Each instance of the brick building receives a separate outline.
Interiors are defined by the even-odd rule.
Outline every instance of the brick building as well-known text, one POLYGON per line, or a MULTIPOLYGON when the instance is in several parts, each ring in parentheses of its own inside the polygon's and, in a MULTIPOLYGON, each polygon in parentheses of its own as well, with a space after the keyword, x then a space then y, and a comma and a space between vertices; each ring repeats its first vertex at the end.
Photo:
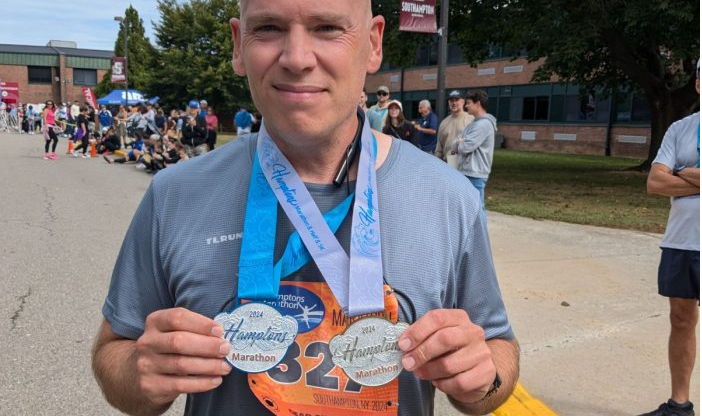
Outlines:
MULTIPOLYGON (((633 93, 622 99, 604 98, 596 91, 582 93, 577 85, 562 83, 555 79, 548 83, 530 83, 539 62, 530 63, 524 58, 513 60, 498 56, 475 67, 460 63, 460 53, 456 47, 452 47, 446 72, 445 84, 447 92, 454 89, 465 91, 472 89, 485 89, 489 95, 488 112, 496 116, 500 135, 506 148, 518 150, 598 155, 605 155, 608 147, 611 156, 646 158, 650 142, 650 112, 646 99, 633 93)), ((392 98, 402 101, 406 117, 414 119, 418 117, 417 107, 420 100, 428 99, 435 107, 437 66, 419 66, 407 69, 392 69, 386 64, 381 71, 366 78, 366 89, 369 94, 369 101, 375 101, 374 91, 381 85, 389 86, 392 98)))
POLYGON ((78 49, 75 42, 57 41, 51 41, 45 46, 35 46, 0 44, 0 81, 8 83, 17 83, 20 103, 42 103, 50 98, 58 103, 63 102, 84 101, 81 86, 94 87, 109 69, 113 55, 112 51, 78 49))

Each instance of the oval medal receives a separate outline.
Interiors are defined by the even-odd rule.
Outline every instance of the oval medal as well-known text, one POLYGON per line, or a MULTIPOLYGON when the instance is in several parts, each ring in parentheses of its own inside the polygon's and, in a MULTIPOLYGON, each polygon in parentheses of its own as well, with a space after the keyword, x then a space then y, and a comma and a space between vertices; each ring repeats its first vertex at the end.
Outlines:
POLYGON ((271 306, 261 303, 252 302, 244 304, 230 312, 219 314, 213 319, 222 325, 224 330, 223 338, 231 344, 231 349, 225 360, 234 367, 248 373, 257 373, 269 370, 274 367, 282 360, 297 334, 298 322, 292 317, 283 315, 271 306))
POLYGON ((329 345, 333 363, 342 368, 349 378, 363 386, 381 386, 387 384, 398 376, 402 370, 401 359, 403 352, 398 348, 397 343, 400 335, 410 326, 406 323, 400 323, 394 324, 386 319, 375 317, 369 317, 360 319, 351 324, 343 334, 333 337, 329 345))

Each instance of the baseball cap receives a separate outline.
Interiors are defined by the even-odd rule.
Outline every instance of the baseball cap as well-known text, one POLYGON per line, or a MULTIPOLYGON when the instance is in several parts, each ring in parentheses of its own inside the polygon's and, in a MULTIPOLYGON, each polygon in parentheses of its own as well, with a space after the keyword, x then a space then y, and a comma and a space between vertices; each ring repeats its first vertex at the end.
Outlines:
POLYGON ((448 94, 448 98, 450 99, 455 98, 462 98, 462 95, 460 91, 458 90, 453 90, 448 94))
POLYGON ((393 104, 398 106, 401 112, 403 109, 401 102, 397 100, 391 100, 388 104, 388 109, 389 107, 389 106, 393 105, 393 104))
POLYGON ((377 90, 377 92, 383 92, 387 94, 390 92, 388 87, 383 85, 384 86, 380 86, 377 90))
POLYGON ((204 100, 200 100, 200 104, 202 105, 202 104, 206 105, 208 104, 206 100, 202 99, 204 100))
POLYGON ((196 100, 190 100, 188 104, 188 107, 193 108, 199 108, 199 102, 196 100))

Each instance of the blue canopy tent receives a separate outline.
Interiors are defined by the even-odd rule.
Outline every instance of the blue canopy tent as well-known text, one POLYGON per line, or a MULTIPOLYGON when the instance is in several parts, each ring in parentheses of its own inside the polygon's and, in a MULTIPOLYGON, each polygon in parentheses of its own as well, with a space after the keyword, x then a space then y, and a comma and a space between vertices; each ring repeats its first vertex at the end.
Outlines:
MULTIPOLYGON (((97 101, 99 105, 123 105, 125 102, 125 90, 114 90, 105 96, 98 99, 97 101)), ((137 90, 130 89, 128 96, 128 101, 127 105, 134 105, 142 103, 146 101, 142 93, 137 90)))

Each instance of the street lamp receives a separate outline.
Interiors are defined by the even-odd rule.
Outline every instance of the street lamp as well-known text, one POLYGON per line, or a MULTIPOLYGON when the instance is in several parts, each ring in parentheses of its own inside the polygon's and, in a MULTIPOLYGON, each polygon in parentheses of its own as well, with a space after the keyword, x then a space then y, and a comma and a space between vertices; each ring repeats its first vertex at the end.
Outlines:
POLYGON ((125 81, 125 108, 129 107, 128 106, 128 22, 125 17, 119 16, 115 16, 114 20, 119 22, 123 24, 124 36, 124 55, 125 61, 124 65, 125 81))

